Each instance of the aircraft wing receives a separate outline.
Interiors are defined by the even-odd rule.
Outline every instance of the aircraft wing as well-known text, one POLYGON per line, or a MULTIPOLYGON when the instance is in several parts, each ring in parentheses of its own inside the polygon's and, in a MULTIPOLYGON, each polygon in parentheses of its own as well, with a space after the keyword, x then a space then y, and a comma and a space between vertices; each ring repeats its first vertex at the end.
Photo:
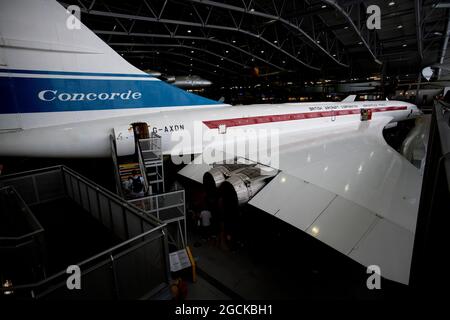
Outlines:
MULTIPOLYGON (((278 174, 250 200, 249 204, 262 210, 300 229, 365 266, 376 265, 380 267, 382 277, 408 285, 410 268, 421 186, 421 177, 417 169, 387 144, 382 135, 383 128, 393 119, 389 117, 381 117, 370 121, 350 123, 327 130, 323 128, 309 131, 295 131, 279 136, 279 150, 270 150, 279 154, 278 174)), ((211 166, 204 165, 189 165, 180 171, 180 174, 190 177, 196 176, 197 181, 211 166)), ((239 154, 233 155, 227 154, 227 157, 244 156, 239 154)))

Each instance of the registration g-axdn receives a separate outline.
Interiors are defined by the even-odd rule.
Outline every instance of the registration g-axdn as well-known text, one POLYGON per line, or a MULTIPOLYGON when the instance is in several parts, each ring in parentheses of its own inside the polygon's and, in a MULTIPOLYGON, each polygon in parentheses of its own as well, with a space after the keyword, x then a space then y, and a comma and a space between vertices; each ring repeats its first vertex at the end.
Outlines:
MULTIPOLYGON (((167 128, 176 126, 192 133, 195 123, 200 123, 204 131, 226 139, 239 129, 243 132, 276 128, 278 133, 277 153, 279 160, 270 179, 260 178, 269 171, 262 164, 248 163, 259 159, 239 160, 242 155, 223 150, 224 157, 239 162, 235 166, 206 163, 186 165, 179 174, 220 187, 224 183, 239 204, 248 203, 302 230, 364 266, 379 265, 384 278, 408 284, 421 183, 419 171, 385 142, 382 132, 385 127, 420 114, 416 106, 405 102, 391 101, 355 102, 353 96, 340 103, 296 103, 234 107, 186 92, 147 74, 128 63, 83 24, 80 29, 68 29, 65 23, 70 14, 55 0, 0 0, 0 92, 1 104, 0 127, 0 156, 47 157, 108 157, 111 153, 110 136, 125 134, 132 123, 145 122, 152 128, 167 128), (372 115, 369 121, 362 121, 361 110, 372 115)), ((168 155, 179 141, 170 137, 178 132, 160 130, 163 152, 168 155)), ((182 147, 186 153, 200 155, 208 148, 216 147, 207 143, 191 144, 182 147)), ((246 143, 246 136, 237 143, 246 143)))

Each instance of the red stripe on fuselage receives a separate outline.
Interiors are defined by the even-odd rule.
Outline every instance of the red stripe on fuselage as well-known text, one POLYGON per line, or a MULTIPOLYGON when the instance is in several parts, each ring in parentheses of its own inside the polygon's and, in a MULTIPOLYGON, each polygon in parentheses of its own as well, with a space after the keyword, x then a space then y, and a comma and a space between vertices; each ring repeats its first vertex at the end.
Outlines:
MULTIPOLYGON (((202 121, 209 129, 214 129, 219 127, 219 125, 226 125, 226 127, 245 126, 265 123, 289 121, 309 119, 337 116, 360 114, 360 109, 350 109, 346 110, 341 110, 325 111, 311 112, 288 114, 259 116, 239 118, 224 119, 218 120, 202 121)), ((371 108, 372 112, 381 112, 394 111, 407 110, 407 106, 397 106, 393 107, 385 107, 371 108)))

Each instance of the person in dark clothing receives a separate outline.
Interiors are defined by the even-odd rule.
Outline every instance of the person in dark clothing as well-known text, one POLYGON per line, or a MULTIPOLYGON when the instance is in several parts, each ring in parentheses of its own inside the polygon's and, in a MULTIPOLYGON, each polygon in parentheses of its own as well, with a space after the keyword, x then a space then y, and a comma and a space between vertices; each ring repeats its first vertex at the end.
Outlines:
POLYGON ((129 177, 128 182, 127 188, 130 192, 131 196, 135 198, 143 197, 144 195, 144 181, 143 177, 139 174, 137 170, 134 170, 131 177, 129 177))

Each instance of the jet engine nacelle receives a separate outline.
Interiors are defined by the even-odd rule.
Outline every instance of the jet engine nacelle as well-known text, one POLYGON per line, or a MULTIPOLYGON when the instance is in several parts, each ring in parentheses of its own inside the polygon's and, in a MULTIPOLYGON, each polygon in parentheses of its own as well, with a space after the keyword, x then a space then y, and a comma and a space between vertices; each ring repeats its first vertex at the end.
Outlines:
POLYGON ((237 206, 241 206, 245 204, 260 190, 265 186, 268 181, 268 179, 273 177, 273 174, 268 175, 266 174, 262 174, 261 169, 256 167, 249 167, 239 171, 238 173, 233 173, 230 178, 226 179, 222 184, 219 190, 223 198, 224 203, 230 208, 236 208, 237 206))
POLYGON ((230 177, 234 173, 236 173, 245 168, 251 166, 247 164, 221 164, 216 166, 215 166, 210 170, 204 174, 203 179, 203 183, 206 189, 210 191, 215 190, 220 187, 223 182, 230 177))

